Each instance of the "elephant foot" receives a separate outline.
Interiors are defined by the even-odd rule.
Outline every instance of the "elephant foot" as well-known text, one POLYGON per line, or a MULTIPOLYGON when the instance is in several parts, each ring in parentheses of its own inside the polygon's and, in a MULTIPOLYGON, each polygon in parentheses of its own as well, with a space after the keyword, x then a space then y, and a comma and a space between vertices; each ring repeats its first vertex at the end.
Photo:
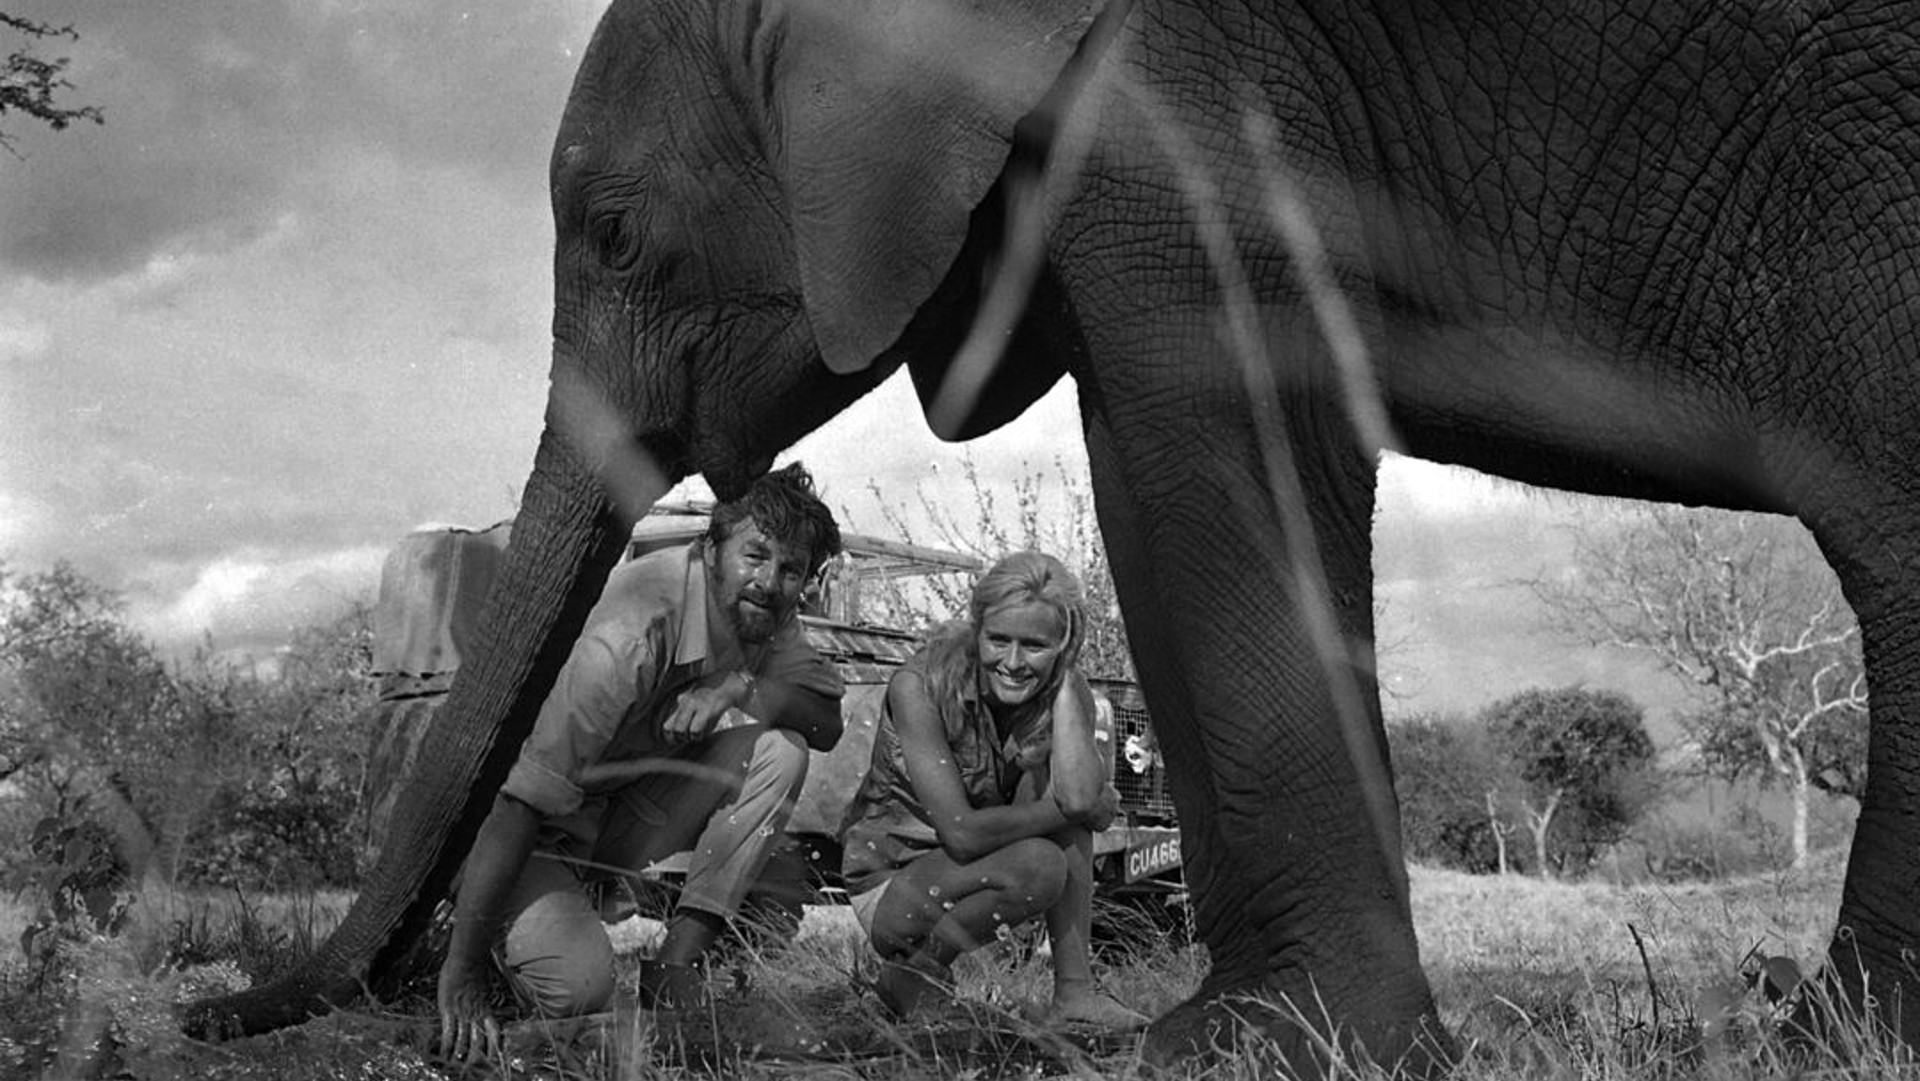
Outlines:
POLYGON ((1783 998, 1792 1004, 1786 1029, 1796 1043, 1843 1063, 1853 1054, 1906 1054, 1920 1046, 1920 973, 1920 957, 1911 949, 1867 951, 1847 929, 1838 933, 1825 964, 1816 974, 1780 991, 1768 986, 1768 998, 1783 998))
POLYGON ((1339 1009, 1314 994, 1282 989, 1277 979, 1266 984, 1232 990, 1202 988, 1201 992, 1154 1021, 1146 1031, 1145 1056, 1150 1065, 1162 1068, 1211 1062, 1247 1061, 1278 1066, 1283 1076, 1312 1077, 1354 1076, 1352 1068, 1366 1061, 1389 1067, 1392 1076, 1423 1079, 1443 1077, 1457 1059, 1455 1044, 1429 1005, 1406 1011, 1384 1010, 1379 1002, 1339 1009), (1345 1019, 1331 1027, 1329 1017, 1345 1019))

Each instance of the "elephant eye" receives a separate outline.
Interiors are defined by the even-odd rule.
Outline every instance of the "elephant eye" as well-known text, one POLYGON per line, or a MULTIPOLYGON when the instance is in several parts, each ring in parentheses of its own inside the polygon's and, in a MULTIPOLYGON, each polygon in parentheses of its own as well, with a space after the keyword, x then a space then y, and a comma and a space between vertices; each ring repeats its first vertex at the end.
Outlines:
POLYGON ((603 266, 615 272, 624 272, 632 268, 640 255, 641 243, 641 232, 630 211, 608 211, 596 215, 589 223, 589 237, 595 253, 603 266))

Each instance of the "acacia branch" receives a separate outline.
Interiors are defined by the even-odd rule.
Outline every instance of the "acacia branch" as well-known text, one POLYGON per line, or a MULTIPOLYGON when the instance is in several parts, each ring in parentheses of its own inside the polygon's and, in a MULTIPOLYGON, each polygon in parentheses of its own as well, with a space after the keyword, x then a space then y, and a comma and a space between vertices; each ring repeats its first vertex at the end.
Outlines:
POLYGON ((1814 653, 1844 645, 1858 633, 1852 625, 1836 631, 1824 627, 1833 614, 1830 600, 1807 620, 1807 624, 1792 641, 1769 646, 1756 645, 1746 640, 1736 640, 1729 649, 1751 679, 1761 666, 1771 661, 1814 653))
MULTIPOLYGON (((97 124, 104 123, 104 115, 98 107, 89 105, 71 108, 58 104, 55 99, 60 92, 72 89, 72 84, 62 76, 69 62, 65 57, 46 61, 25 50, 11 52, 0 69, 0 118, 11 112, 23 113, 59 132, 77 121, 89 120, 97 124)), ((70 26, 54 26, 0 12, 0 24, 35 39, 57 38, 78 39, 78 33, 70 26)), ((18 159, 21 155, 14 149, 12 137, 0 130, 0 146, 18 159)))
POLYGON ((1827 675, 1843 668, 1842 661, 1833 661, 1816 671, 1808 680, 1812 703, 1789 728, 1789 737, 1797 740, 1819 719, 1829 714, 1841 711, 1855 711, 1864 712, 1869 708, 1863 672, 1854 674, 1845 691, 1830 699, 1825 697, 1822 686, 1827 675))

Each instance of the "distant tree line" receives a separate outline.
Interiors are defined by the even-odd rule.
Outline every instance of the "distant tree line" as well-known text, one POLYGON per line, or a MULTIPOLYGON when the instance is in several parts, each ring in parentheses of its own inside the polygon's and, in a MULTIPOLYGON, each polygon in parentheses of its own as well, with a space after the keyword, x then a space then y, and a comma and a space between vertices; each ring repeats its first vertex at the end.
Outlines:
POLYGON ((1645 726, 1642 707, 1617 692, 1576 687, 1528 690, 1492 704, 1472 718, 1418 717, 1389 728, 1407 855, 1416 861, 1481 873, 1527 872, 1550 878, 1583 871, 1628 834, 1660 794, 1654 746, 1645 726))
MULTIPOLYGON (((1391 736, 1408 850, 1417 859, 1472 871, 1523 870, 1546 874, 1572 874, 1623 839, 1665 790, 1711 782, 1777 787, 1788 794, 1787 858, 1797 868, 1809 861, 1812 793, 1857 799, 1864 788, 1867 697, 1857 627, 1835 579, 1802 527, 1789 519, 1682 508, 1616 508, 1581 528, 1566 572, 1528 582, 1542 603, 1551 628, 1586 645, 1637 654, 1696 688, 1692 704, 1677 717, 1682 731, 1664 774, 1657 770, 1638 706, 1617 693, 1582 689, 1532 690, 1489 706, 1474 717, 1417 717, 1392 727, 1391 736)), ((1642 855, 1654 873, 1696 876, 1723 868, 1718 841, 1682 834, 1642 855)), ((1723 834, 1764 831, 1749 807, 1720 826, 1723 834)))
POLYGON ((1867 692, 1858 626, 1835 577, 1802 525, 1784 517, 1659 507, 1643 509, 1606 528, 1585 530, 1577 540, 1573 574, 1532 584, 1560 630, 1590 644, 1643 656, 1696 688, 1696 706, 1681 718, 1687 769, 1695 776, 1781 788, 1789 795, 1791 863, 1802 868, 1808 860, 1813 792, 1858 800, 1865 787, 1867 692))
MULTIPOLYGON (((288 647, 264 664, 222 662, 204 648, 182 662, 168 662, 128 624, 120 598, 64 563, 46 571, 22 573, 0 565, 0 846, 27 853, 34 837, 83 836, 102 838, 129 879, 269 889, 356 885, 363 828, 360 794, 372 713, 370 610, 353 604, 332 620, 296 631, 288 647)), ((29 860, 10 866, 15 879, 45 873, 29 860)))

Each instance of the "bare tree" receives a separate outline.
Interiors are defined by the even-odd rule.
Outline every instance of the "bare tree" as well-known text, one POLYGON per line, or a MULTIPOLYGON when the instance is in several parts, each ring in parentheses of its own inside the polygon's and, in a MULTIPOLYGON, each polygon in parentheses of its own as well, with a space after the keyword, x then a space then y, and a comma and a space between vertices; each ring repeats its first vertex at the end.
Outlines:
POLYGON ((1833 576, 1802 529, 1789 519, 1658 507, 1638 514, 1617 531, 1584 533, 1576 545, 1576 571, 1567 578, 1531 583, 1561 629, 1593 643, 1642 653, 1702 690, 1707 704, 1684 722, 1703 770, 1730 780, 1747 775, 1786 786, 1793 799, 1792 856, 1795 867, 1806 864, 1811 790, 1858 797, 1864 778, 1864 740, 1867 700, 1857 626, 1833 576))
MULTIPOLYGON (((57 26, 19 17, 0 11, 0 25, 24 36, 30 41, 10 52, 0 70, 0 119, 11 113, 20 113, 62 131, 76 121, 85 120, 103 124, 103 113, 95 106, 70 107, 57 102, 56 96, 73 87, 62 75, 69 62, 66 58, 45 59, 35 54, 31 43, 47 39, 77 40, 79 34, 70 26, 57 26)), ((12 138, 0 129, 0 147, 14 153, 12 138)))
POLYGON ((1553 865, 1549 855, 1548 834, 1566 790, 1562 787, 1553 787, 1539 792, 1540 801, 1538 805, 1534 804, 1531 793, 1520 796, 1520 808, 1533 844, 1536 875, 1544 879, 1552 876, 1553 865))
POLYGON ((1496 789, 1490 788, 1484 792, 1484 800, 1490 831, 1496 846, 1496 872, 1503 876, 1510 872, 1507 843, 1513 828, 1500 813, 1496 789))

